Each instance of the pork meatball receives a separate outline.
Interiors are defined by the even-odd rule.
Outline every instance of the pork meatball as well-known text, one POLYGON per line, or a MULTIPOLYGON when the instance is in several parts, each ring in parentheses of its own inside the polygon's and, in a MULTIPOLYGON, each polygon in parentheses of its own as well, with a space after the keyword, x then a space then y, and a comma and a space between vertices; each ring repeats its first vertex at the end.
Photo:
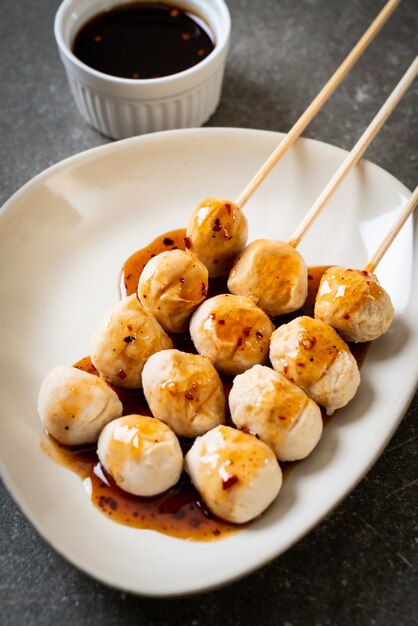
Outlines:
POLYGON ((105 317, 99 325, 93 338, 91 352, 91 360, 98 371, 108 382, 126 388, 142 388, 142 369, 149 356, 161 350, 171 348, 173 343, 152 315, 141 306, 135 294, 133 294, 127 298, 119 302, 105 317))
POLYGON ((270 348, 270 359, 275 370, 281 373, 304 390, 314 401, 325 408, 328 415, 332 414, 335 410, 344 406, 353 398, 360 383, 360 376, 358 366, 347 345, 334 329, 324 322, 305 316, 301 316, 280 327, 272 334, 270 348))
POLYGON ((140 277, 138 287, 138 298, 145 309, 151 312, 164 329, 169 332, 178 333, 186 331, 191 314, 206 297, 208 286, 208 271, 204 264, 191 254, 178 249, 160 253, 151 259, 145 266, 140 277))
POLYGON ((167 490, 179 480, 183 467, 183 457, 179 442, 176 436, 167 425, 155 418, 138 415, 127 415, 111 422, 104 428, 99 437, 97 451, 101 464, 121 489, 137 496, 154 496, 167 490))
POLYGON ((287 243, 274 240, 260 239, 254 241, 246 247, 237 260, 230 273, 228 281, 228 288, 232 294, 244 296, 254 296, 259 307, 272 317, 292 312, 300 308, 306 300, 308 288, 308 277, 307 267, 300 253, 287 243))
POLYGON ((322 276, 315 304, 315 317, 333 326, 345 340, 355 342, 363 342, 375 340, 388 330, 394 317, 394 309, 389 295, 380 285, 376 276, 366 271, 347 269, 339 267, 331 267, 322 276))
POLYGON ((190 325, 190 331, 191 337, 198 352, 212 361, 216 369, 223 373, 233 375, 241 373, 256 364, 264 363, 267 357, 270 339, 274 326, 268 317, 250 298, 228 294, 222 294, 206 300, 193 314, 190 325))
POLYGON ((225 398, 222 383, 217 372, 209 360, 200 356, 173 349, 159 352, 151 356, 144 367, 142 376, 144 393, 153 415, 168 424, 178 436, 195 437, 203 434, 215 426, 224 423, 225 415, 225 398))
POLYGON ((185 242, 186 246, 191 253, 204 263, 209 272, 209 277, 214 278, 228 274, 237 256, 246 245, 248 233, 247 219, 238 206, 231 201, 216 197, 203 200, 192 213, 187 226, 185 242))
POLYGON ((322 434, 322 419, 321 412, 317 404, 299 387, 290 381, 283 375, 266 366, 256 365, 235 378, 229 397, 229 403, 232 420, 237 427, 255 434, 273 450, 279 460, 284 461, 293 461, 302 459, 309 455, 317 444, 322 434))
POLYGON ((106 424, 122 415, 122 405, 117 395, 105 381, 97 376, 68 365, 62 365, 56 367, 49 373, 41 384, 38 400, 38 412, 41 420, 48 433, 61 443, 67 445, 82 445, 96 442, 102 429, 106 424))
POLYGON ((265 444, 254 436, 227 426, 218 426, 201 437, 198 437, 185 458, 185 467, 194 485, 210 510, 219 517, 230 522, 241 524, 247 522, 261 514, 277 496, 282 484, 282 473, 273 451, 265 444))

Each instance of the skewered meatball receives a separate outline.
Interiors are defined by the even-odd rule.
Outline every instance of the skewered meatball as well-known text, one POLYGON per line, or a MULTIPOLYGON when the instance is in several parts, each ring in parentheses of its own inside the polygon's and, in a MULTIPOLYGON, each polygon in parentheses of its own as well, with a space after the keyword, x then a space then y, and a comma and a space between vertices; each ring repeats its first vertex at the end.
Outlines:
POLYGON ((235 378, 229 397, 229 402, 232 420, 237 427, 255 434, 273 450, 279 460, 284 461, 290 461, 299 460, 308 456, 317 444, 322 434, 322 419, 321 412, 317 404, 299 387, 291 382, 283 375, 266 366, 256 365, 235 378))
POLYGON ((365 271, 331 267, 322 276, 315 305, 315 317, 333 326, 347 341, 362 342, 375 340, 388 330, 394 317, 394 310, 390 297, 380 285, 377 278, 374 274, 365 271))
POLYGON ((228 200, 214 197, 202 201, 194 211, 189 220, 186 233, 185 243, 190 252, 203 262, 209 272, 209 276, 212 278, 228 274, 237 256, 246 245, 248 233, 247 220, 237 205, 228 200))
POLYGON ((138 388, 142 387, 141 375, 144 364, 153 353, 172 347, 172 342, 152 315, 141 306, 135 294, 134 294, 119 302, 104 318, 97 329, 92 342, 91 359, 94 365, 101 375, 110 383, 127 388, 138 388))
POLYGON ((169 332, 177 333, 186 331, 188 327, 188 321, 192 313, 196 308, 206 297, 208 285, 208 271, 204 264, 192 255, 181 250, 171 250, 159 254, 150 260, 145 266, 140 277, 138 287, 138 296, 143 307, 152 313, 164 329, 169 332))
POLYGON ((179 480, 183 467, 183 455, 177 438, 168 426, 158 419, 139 415, 127 415, 111 422, 104 428, 99 437, 97 452, 101 463, 105 469, 112 477, 121 489, 138 496, 151 496, 164 492, 172 486, 179 480))
POLYGON ((42 422, 49 433, 62 444, 69 445, 80 445, 96 442, 103 427, 109 422, 122 415, 122 405, 117 395, 105 381, 97 376, 68 365, 62 365, 54 368, 45 378, 41 385, 38 400, 38 412, 42 422))
POLYGON ((308 287, 307 267, 300 253, 287 243, 273 240, 259 239, 249 244, 240 255, 231 271, 228 282, 228 287, 232 294, 247 296, 255 296, 259 307, 272 317, 295 311, 303 305, 306 299, 308 287))
POLYGON ((198 437, 185 458, 185 468, 198 491, 210 510, 219 517, 228 521, 240 524, 247 522, 262 513, 276 497, 282 485, 282 473, 274 454, 268 446, 254 436, 226 426, 218 426, 201 437, 198 437))
POLYGON ((154 416, 168 424, 178 436, 193 437, 203 434, 215 426, 224 423, 225 409, 225 398, 222 383, 217 372, 209 360, 201 356, 182 352, 174 349, 159 352, 151 356, 144 367, 142 378, 145 397, 154 416))
POLYGON ((311 398, 326 409, 327 414, 331 415, 335 410, 344 406, 353 398, 360 383, 360 376, 357 364, 347 345, 332 327, 322 321, 305 316, 294 319, 289 323, 281 326, 273 333, 270 346, 270 359, 275 370, 283 374, 292 382, 303 388, 311 398))
POLYGON ((270 338, 274 327, 267 315, 249 298, 227 294, 222 294, 206 300, 193 315, 190 324, 190 333, 196 349, 200 354, 209 358, 217 369, 223 373, 233 375, 241 373, 256 364, 265 362, 268 352, 270 338))

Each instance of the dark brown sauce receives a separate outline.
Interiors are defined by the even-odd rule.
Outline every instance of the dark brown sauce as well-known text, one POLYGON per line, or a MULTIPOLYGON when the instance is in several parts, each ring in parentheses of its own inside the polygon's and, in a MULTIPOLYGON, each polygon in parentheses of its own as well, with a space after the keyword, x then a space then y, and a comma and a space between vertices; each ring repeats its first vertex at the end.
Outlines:
MULTIPOLYGON (((222 521, 212 515, 185 473, 174 487, 162 494, 151 498, 145 498, 131 495, 118 488, 112 479, 101 467, 96 451, 95 446, 72 448, 61 445, 51 437, 45 436, 42 441, 43 448, 54 461, 67 467, 82 478, 92 501, 99 510, 116 522, 136 528, 151 529, 179 538, 200 541, 208 541, 222 538, 241 527, 222 521)), ((160 236, 147 246, 129 257, 122 268, 119 284, 121 298, 136 293, 139 277, 145 264, 154 256, 164 251, 179 248, 184 250, 185 229, 178 229, 160 236)), ((309 267, 308 296, 303 308, 293 313, 273 319, 276 327, 300 315, 313 316, 313 308, 322 273, 331 266, 309 267)), ((141 390, 130 390, 113 386, 123 405, 123 415, 135 414, 152 415, 141 390)), ((173 335, 172 340, 177 349, 195 353, 195 348, 188 334, 173 335)), ((227 292, 226 277, 210 280, 208 297, 227 292)), ((360 368, 366 355, 368 344, 349 344, 360 368)), ((91 374, 98 374, 89 357, 85 357, 74 365, 91 374)), ((280 463, 284 478, 301 461, 280 463)), ((221 376, 226 399, 232 386, 232 377, 221 376)), ((180 439, 184 455, 189 450, 193 440, 180 439)), ((227 405, 226 424, 233 426, 227 405)), ((324 427, 331 419, 323 410, 324 427)))
POLYGON ((72 49, 75 56, 91 67, 106 74, 124 78, 137 79, 151 79, 175 74, 196 65, 209 55, 215 46, 207 26, 201 18, 172 5, 159 2, 146 3, 136 2, 118 6, 99 13, 82 26, 75 38, 72 49))

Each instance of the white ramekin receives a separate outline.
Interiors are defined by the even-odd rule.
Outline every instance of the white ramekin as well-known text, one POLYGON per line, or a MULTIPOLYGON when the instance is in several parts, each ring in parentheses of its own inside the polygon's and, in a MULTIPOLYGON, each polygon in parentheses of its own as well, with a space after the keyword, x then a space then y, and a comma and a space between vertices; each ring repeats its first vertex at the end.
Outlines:
POLYGON ((79 28, 95 14, 120 4, 126 4, 130 0, 64 0, 57 12, 54 25, 54 33, 74 99, 81 115, 88 124, 107 137, 119 139, 160 130, 201 126, 214 112, 220 100, 223 76, 230 35, 230 15, 224 0, 186 0, 167 2, 197 14, 207 22, 215 38, 215 49, 200 63, 184 71, 165 77, 145 80, 114 77, 95 70, 79 60, 71 51, 72 42, 79 28))

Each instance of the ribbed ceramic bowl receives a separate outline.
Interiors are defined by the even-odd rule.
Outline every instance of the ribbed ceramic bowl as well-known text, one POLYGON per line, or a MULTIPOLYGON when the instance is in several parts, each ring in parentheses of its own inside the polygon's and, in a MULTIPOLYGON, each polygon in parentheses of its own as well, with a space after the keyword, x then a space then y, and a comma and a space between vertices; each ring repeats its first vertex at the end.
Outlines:
POLYGON ((74 38, 81 26, 96 14, 121 4, 127 4, 130 0, 64 0, 58 10, 55 18, 54 31, 59 51, 77 107, 84 120, 103 135, 116 139, 124 138, 150 132, 170 129, 201 126, 214 112, 220 99, 224 70, 230 35, 230 15, 224 0, 182 0, 178 3, 170 2, 199 16, 208 24, 215 38, 215 49, 200 63, 184 71, 161 78, 141 80, 115 77, 95 70, 81 61, 73 54, 71 49, 74 38))

